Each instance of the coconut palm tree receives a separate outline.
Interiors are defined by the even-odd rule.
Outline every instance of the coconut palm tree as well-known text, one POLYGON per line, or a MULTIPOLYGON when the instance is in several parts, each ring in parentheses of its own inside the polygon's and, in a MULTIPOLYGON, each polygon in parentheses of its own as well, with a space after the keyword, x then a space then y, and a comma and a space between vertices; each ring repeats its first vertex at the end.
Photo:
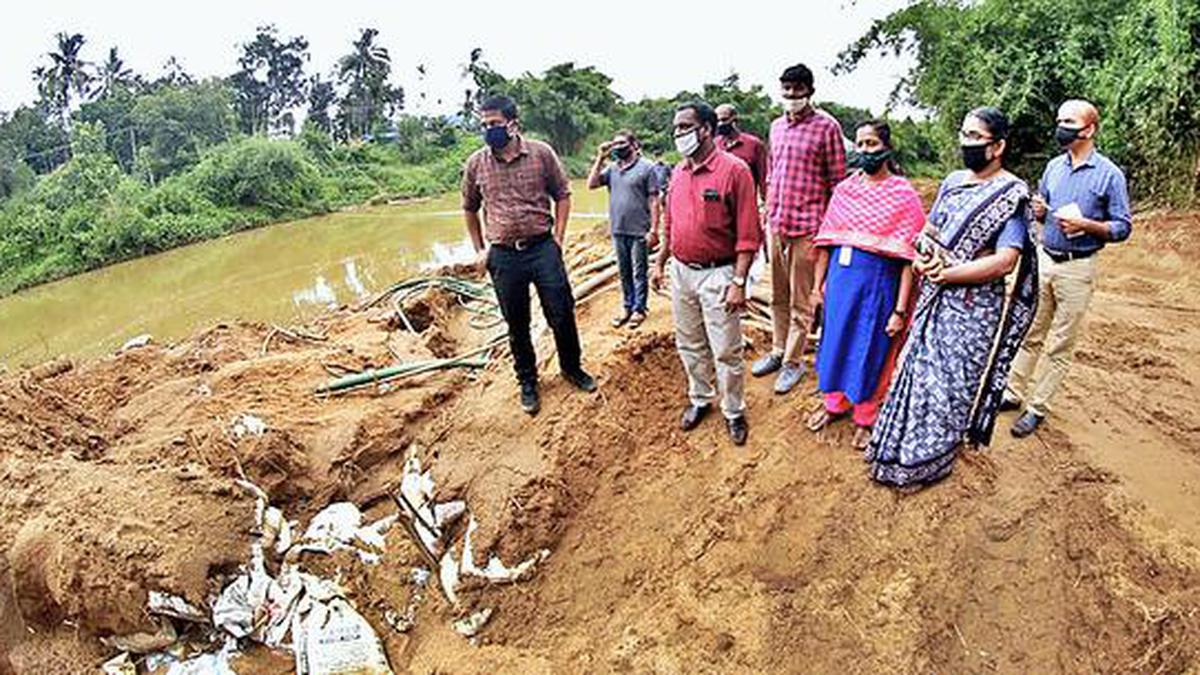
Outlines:
POLYGON ((56 35, 57 51, 48 53, 50 65, 37 67, 34 72, 35 79, 38 83, 39 93, 51 111, 57 114, 65 127, 69 125, 69 120, 72 98, 83 99, 88 97, 92 78, 89 72, 89 64, 81 58, 80 53, 85 42, 83 35, 78 33, 69 35, 63 31, 56 35))
POLYGON ((95 79, 99 82, 94 94, 97 98, 104 99, 112 95, 118 89, 132 89, 138 80, 131 69, 125 67, 125 63, 118 54, 118 50, 115 46, 110 48, 107 59, 96 70, 95 79))

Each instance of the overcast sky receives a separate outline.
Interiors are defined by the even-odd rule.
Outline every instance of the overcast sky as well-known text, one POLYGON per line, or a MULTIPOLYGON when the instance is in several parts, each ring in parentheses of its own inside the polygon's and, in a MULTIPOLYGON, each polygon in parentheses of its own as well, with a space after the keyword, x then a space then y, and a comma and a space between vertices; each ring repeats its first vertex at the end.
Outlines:
POLYGON ((903 61, 875 58, 851 75, 835 77, 827 71, 840 51, 877 19, 907 3, 903 0, 875 0, 786 3, 746 0, 722 3, 718 14, 701 12, 707 3, 686 4, 633 0, 584 3, 542 0, 506 3, 499 0, 432 2, 353 0, 332 3, 270 2, 263 0, 205 0, 198 2, 124 2, 117 0, 47 0, 8 3, 0 30, 0 110, 9 110, 36 97, 31 71, 53 47, 56 31, 82 32, 87 39, 83 58, 101 62, 115 44, 129 67, 155 76, 173 55, 195 76, 227 75, 236 69, 237 45, 252 38, 256 26, 274 22, 285 36, 302 35, 309 39, 312 59, 309 69, 327 75, 362 27, 376 27, 393 60, 393 80, 405 87, 409 111, 435 112, 434 101, 441 96, 448 111, 462 99, 460 68, 473 47, 483 47, 485 59, 504 75, 541 70, 564 61, 594 66, 614 79, 614 90, 627 99, 671 95, 738 72, 744 83, 761 83, 775 96, 779 74, 786 65, 803 61, 816 72, 817 96, 880 111, 904 69, 903 61), (430 75, 424 85, 418 80, 416 65, 425 64, 430 75), (426 90, 429 101, 422 110, 417 94, 426 90))

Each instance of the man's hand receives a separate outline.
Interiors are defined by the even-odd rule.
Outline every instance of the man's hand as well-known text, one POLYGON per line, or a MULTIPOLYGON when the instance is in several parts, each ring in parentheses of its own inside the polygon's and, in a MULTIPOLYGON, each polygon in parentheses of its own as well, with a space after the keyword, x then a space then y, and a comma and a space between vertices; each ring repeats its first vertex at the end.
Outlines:
POLYGON ((1048 205, 1044 198, 1039 194, 1032 196, 1031 205, 1035 219, 1039 221, 1044 221, 1048 211, 1048 205))
POLYGON ((1085 219, 1081 219, 1058 217, 1058 223, 1064 234, 1069 237, 1077 236, 1082 234, 1086 234, 1090 232, 1090 222, 1085 219))
POLYGON ((607 158, 608 154, 611 149, 613 145, 613 141, 602 142, 598 147, 597 160, 603 160, 607 158))
POLYGON ((654 291, 658 292, 662 291, 664 272, 664 268, 663 264, 656 263, 651 268, 649 274, 649 281, 651 286, 654 291))
POLYGON ((648 249, 652 249, 656 248, 659 242, 659 236, 657 232, 652 230, 653 231, 648 232, 645 238, 646 243, 648 249))
POLYGON ((727 312, 732 313, 740 312, 745 308, 747 303, 745 289, 743 286, 731 283, 727 288, 725 295, 725 308, 727 312))
POLYGON ((886 325, 885 332, 890 337, 894 337, 900 333, 903 329, 905 324, 905 319, 896 313, 894 311, 890 316, 886 325))
POLYGON ((483 249, 476 252, 476 257, 474 263, 477 272, 482 273, 487 273, 487 267, 490 251, 490 247, 485 246, 483 249))
POLYGON ((824 303, 824 290, 820 287, 814 287, 810 294, 809 301, 809 308, 814 309, 824 303))
POLYGON ((560 253, 564 252, 564 248, 565 232, 560 233, 554 233, 553 238, 560 250, 560 253))

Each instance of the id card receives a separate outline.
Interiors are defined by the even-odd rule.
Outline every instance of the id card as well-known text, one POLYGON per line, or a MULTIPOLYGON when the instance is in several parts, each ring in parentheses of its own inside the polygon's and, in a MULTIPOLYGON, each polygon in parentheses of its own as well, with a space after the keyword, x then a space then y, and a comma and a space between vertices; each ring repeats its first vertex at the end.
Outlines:
POLYGON ((852 247, 846 246, 839 247, 838 264, 843 267, 849 267, 852 259, 852 247))

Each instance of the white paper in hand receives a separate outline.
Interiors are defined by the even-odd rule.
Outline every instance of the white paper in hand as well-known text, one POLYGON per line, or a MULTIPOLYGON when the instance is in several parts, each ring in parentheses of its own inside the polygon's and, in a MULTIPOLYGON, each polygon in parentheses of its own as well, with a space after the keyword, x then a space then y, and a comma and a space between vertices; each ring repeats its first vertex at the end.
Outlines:
MULTIPOLYGON (((1057 209, 1054 213, 1055 217, 1061 219, 1063 218, 1076 220, 1084 218, 1078 203, 1073 202, 1057 209)), ((1083 235, 1083 232, 1077 232, 1074 234, 1065 235, 1069 238, 1075 238, 1083 235)))

